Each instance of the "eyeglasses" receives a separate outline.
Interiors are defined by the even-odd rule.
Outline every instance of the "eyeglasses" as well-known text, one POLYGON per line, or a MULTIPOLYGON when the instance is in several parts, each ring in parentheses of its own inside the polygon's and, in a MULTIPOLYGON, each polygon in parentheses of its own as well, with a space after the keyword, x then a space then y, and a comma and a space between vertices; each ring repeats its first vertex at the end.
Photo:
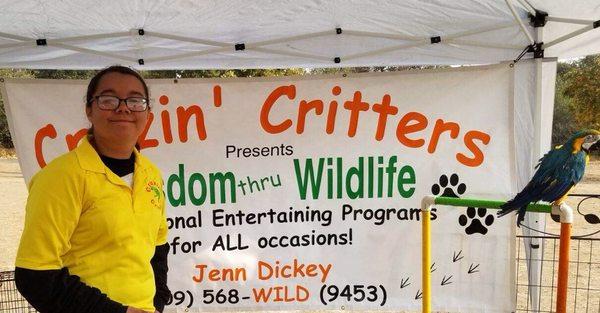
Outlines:
POLYGON ((142 112, 148 109, 148 99, 141 97, 131 97, 123 99, 115 96, 105 95, 99 95, 92 98, 97 101, 98 107, 102 110, 116 110, 119 106, 122 100, 124 101, 128 109, 133 112, 142 112))

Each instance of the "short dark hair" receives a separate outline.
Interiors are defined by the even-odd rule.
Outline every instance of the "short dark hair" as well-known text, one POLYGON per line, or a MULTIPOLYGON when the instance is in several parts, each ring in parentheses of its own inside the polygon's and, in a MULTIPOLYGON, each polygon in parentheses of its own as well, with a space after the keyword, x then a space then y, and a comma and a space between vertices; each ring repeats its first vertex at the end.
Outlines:
POLYGON ((117 73, 134 76, 142 83, 144 90, 146 99, 149 99, 150 96, 148 87, 142 76, 136 71, 128 67, 120 65, 114 65, 103 69, 95 74, 93 78, 89 82, 86 95, 86 107, 90 107, 93 100, 94 94, 102 77, 107 74, 112 73, 117 73))

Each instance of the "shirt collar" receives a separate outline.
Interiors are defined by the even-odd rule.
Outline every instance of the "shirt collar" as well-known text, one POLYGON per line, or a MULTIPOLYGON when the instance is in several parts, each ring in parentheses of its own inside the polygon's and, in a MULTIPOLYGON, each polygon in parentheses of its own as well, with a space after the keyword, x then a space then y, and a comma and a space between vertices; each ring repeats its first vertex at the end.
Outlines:
MULTIPOLYGON (((100 158, 97 152, 91 144, 87 135, 80 142, 79 146, 75 150, 76 155, 81 166, 84 170, 100 173, 106 173, 110 172, 104 164, 100 158)), ((140 154, 138 150, 134 148, 135 160, 135 169, 144 169, 150 166, 150 162, 147 158, 140 154)))

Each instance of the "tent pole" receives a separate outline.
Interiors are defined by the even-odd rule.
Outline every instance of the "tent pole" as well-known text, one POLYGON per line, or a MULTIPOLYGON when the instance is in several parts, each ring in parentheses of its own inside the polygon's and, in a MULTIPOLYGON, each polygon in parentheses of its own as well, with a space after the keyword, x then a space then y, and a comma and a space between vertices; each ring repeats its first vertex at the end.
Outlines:
POLYGON ((32 46, 36 46, 35 42, 31 40, 30 40, 26 42, 21 42, 9 44, 0 45, 0 49, 5 49, 23 47, 32 46))
POLYGON ((525 0, 517 0, 530 14, 535 15, 536 13, 536 9, 530 4, 525 0))
POLYGON ((363 53, 359 53, 345 56, 341 59, 348 60, 353 59, 379 54, 385 53, 397 50, 410 48, 424 45, 431 44, 430 40, 428 38, 427 40, 423 40, 421 41, 408 44, 398 45, 372 51, 363 53))
POLYGON ((29 38, 21 36, 4 33, 0 32, 0 37, 4 38, 9 39, 20 41, 29 41, 33 40, 34 42, 34 39, 29 38))
POLYGON ((548 48, 552 46, 562 42, 579 35, 585 33, 594 29, 594 25, 589 25, 587 26, 582 28, 569 34, 565 35, 554 40, 548 43, 543 45, 544 49, 548 48))
POLYGON ((312 59, 328 62, 332 62, 332 58, 314 55, 303 53, 288 51, 283 51, 274 49, 270 49, 258 47, 252 47, 252 44, 248 49, 255 51, 266 53, 276 54, 283 55, 299 57, 303 58, 312 59))
POLYGON ((513 16, 518 23, 522 31, 526 36, 531 44, 534 44, 535 42, 532 35, 529 32, 524 24, 519 17, 518 14, 515 9, 510 0, 505 0, 505 1, 509 8, 513 16))
POLYGON ((300 40, 321 37, 331 35, 337 35, 335 28, 334 30, 331 30, 300 35, 294 36, 275 39, 262 41, 253 43, 246 43, 246 45, 258 46, 262 46, 276 44, 283 43, 300 40))
POLYGON ((570 18, 566 18, 554 17, 548 16, 547 19, 547 21, 557 22, 566 23, 576 24, 587 25, 593 24, 595 22, 594 20, 574 19, 570 18))
POLYGON ((495 44, 480 42, 470 40, 454 39, 447 39, 449 40, 444 40, 445 43, 454 43, 464 45, 474 46, 481 47, 500 48, 501 49, 523 49, 522 45, 511 45, 505 44, 503 45, 499 44, 495 44))
POLYGON ((205 55, 213 53, 225 52, 229 51, 233 51, 233 47, 229 46, 230 47, 220 47, 193 52, 174 55, 162 57, 148 58, 144 59, 146 63, 166 61, 174 60, 184 58, 195 56, 205 55))
POLYGON ((68 42, 86 40, 103 39, 112 38, 127 37, 131 35, 131 32, 116 32, 114 33, 98 34, 86 36, 82 36, 68 37, 57 39, 52 39, 52 42, 57 43, 64 43, 68 42))
POLYGON ((48 46, 52 46, 62 48, 66 50, 70 50, 85 53, 102 56, 130 62, 137 62, 137 59, 123 56, 112 53, 105 52, 78 47, 70 45, 59 43, 61 42, 55 42, 50 40, 46 42, 48 46))
POLYGON ((211 46, 220 47, 228 47, 232 45, 230 43, 226 43, 209 40, 188 37, 175 35, 166 34, 155 32, 149 31, 145 31, 145 35, 158 38, 167 39, 184 42, 193 43, 211 46))

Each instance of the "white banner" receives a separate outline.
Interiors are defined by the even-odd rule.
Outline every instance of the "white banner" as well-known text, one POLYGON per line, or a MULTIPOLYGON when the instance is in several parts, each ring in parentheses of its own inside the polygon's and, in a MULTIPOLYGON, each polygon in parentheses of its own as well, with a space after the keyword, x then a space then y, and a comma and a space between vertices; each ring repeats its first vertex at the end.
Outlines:
MULTIPOLYGON (((506 65, 493 66, 403 73, 258 79, 182 80, 149 80, 154 116, 141 142, 144 152, 162 169, 168 202, 170 257, 169 285, 175 296, 171 307, 195 310, 419 310, 422 304, 420 199, 428 194, 476 198, 506 199, 515 192, 512 91, 513 70, 506 65)), ((432 213, 432 298, 435 311, 486 312, 506 312, 514 309, 514 244, 511 218, 498 220, 493 209, 436 207, 432 213)), ((44 164, 74 145, 89 125, 85 119, 83 99, 86 81, 6 80, 3 90, 17 151, 26 181, 44 164)))

